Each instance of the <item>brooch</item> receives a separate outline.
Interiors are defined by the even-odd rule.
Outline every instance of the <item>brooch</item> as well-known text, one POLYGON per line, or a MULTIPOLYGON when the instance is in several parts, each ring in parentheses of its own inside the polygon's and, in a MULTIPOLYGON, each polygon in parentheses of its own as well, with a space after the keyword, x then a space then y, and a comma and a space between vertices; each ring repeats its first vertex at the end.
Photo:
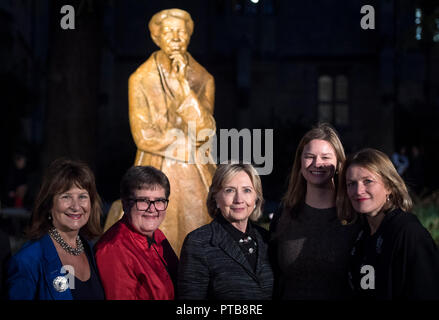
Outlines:
POLYGON ((53 281, 53 285, 54 287, 57 292, 63 292, 67 290, 69 286, 68 285, 68 281, 66 277, 61 276, 57 276, 53 281))

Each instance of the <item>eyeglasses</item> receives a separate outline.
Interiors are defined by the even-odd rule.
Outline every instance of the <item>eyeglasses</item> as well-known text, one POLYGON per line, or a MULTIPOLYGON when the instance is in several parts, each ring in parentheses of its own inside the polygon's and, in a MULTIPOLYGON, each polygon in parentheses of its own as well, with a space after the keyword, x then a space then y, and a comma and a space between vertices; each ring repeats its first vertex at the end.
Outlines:
POLYGON ((131 201, 135 201, 137 210, 142 211, 147 211, 150 209, 151 203, 157 211, 162 211, 166 209, 168 205, 169 200, 168 199, 164 199, 150 200, 143 198, 139 198, 135 199, 131 199, 131 201))

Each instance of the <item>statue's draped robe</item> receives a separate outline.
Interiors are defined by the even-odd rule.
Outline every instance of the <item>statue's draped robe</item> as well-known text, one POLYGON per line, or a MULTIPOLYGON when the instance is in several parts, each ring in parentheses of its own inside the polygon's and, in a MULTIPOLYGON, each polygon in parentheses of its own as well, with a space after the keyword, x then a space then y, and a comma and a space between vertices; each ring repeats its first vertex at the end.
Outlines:
MULTIPOLYGON (((133 138, 138 150, 136 156, 134 165, 150 165, 162 170, 167 176, 170 182, 171 192, 165 220, 160 227, 178 255, 185 237, 191 231, 212 221, 207 212, 206 201, 208 191, 216 166, 210 155, 210 139, 215 133, 216 128, 213 116, 214 100, 214 78, 187 53, 188 61, 186 72, 187 79, 191 90, 189 95, 183 99, 174 94, 171 81, 158 61, 157 51, 130 76, 129 83, 129 119, 133 138)), ((113 212, 120 211, 111 209, 106 223, 105 230, 119 219, 121 214, 115 219, 113 212)), ((120 207, 120 203, 115 205, 120 207)))

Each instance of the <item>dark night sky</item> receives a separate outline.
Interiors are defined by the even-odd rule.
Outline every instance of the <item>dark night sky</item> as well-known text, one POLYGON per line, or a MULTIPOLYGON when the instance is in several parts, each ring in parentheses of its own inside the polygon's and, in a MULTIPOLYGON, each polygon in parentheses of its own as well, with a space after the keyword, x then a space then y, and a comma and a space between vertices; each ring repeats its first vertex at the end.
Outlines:
MULTIPOLYGON (((218 129, 274 129, 273 174, 263 177, 266 198, 277 201, 284 191, 287 174, 291 167, 296 145, 302 134, 318 121, 317 78, 322 74, 347 74, 349 81, 349 124, 337 126, 348 151, 368 146, 377 147, 389 153, 402 144, 421 146, 426 162, 423 169, 432 168, 438 159, 436 126, 439 106, 438 82, 433 75, 439 70, 438 45, 432 41, 415 41, 415 1, 308 1, 304 2, 265 0, 256 5, 248 1, 144 1, 136 0, 114 1, 25 1, 20 4, 11 1, 0 6, 1 37, 6 49, 2 49, 1 76, 3 95, 1 139, 4 151, 1 164, 3 188, 14 149, 23 144, 27 148, 36 187, 44 168, 50 160, 61 155, 81 158, 89 162, 96 174, 100 191, 105 201, 110 203, 117 197, 119 179, 134 159, 136 149, 128 125, 127 78, 156 48, 150 38, 147 23, 152 15, 161 9, 177 7, 190 11, 196 26, 188 51, 215 77, 216 87, 215 115, 218 129), (62 30, 58 24, 63 15, 58 10, 65 4, 74 5, 77 16, 75 31, 62 30), (376 30, 364 30, 360 28, 361 6, 371 4, 375 7, 376 30)), ((426 177, 430 190, 438 187, 435 177, 426 177)), ((431 14, 433 1, 418 1, 431 14)))

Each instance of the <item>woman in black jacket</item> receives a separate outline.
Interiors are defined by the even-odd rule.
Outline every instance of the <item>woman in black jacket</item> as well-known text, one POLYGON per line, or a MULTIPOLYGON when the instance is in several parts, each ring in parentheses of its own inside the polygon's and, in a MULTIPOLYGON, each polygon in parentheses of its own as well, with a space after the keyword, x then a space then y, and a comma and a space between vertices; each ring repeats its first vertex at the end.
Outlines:
POLYGON ((267 300, 272 298, 273 282, 272 268, 269 259, 267 242, 269 233, 249 220, 257 221, 261 214, 263 201, 261 181, 255 169, 250 164, 223 164, 218 167, 212 181, 207 200, 208 211, 214 220, 209 224, 195 230, 186 237, 181 251, 178 280, 177 293, 179 299, 248 300, 267 300))
POLYGON ((339 218, 348 221, 356 220, 358 213, 363 224, 363 229, 358 236, 351 254, 351 262, 349 276, 352 288, 358 298, 363 299, 390 300, 390 299, 439 300, 439 251, 428 231, 422 226, 417 217, 410 213, 412 202, 405 185, 389 158, 383 153, 374 149, 362 149, 348 158, 343 169, 340 182, 337 203, 339 218))

